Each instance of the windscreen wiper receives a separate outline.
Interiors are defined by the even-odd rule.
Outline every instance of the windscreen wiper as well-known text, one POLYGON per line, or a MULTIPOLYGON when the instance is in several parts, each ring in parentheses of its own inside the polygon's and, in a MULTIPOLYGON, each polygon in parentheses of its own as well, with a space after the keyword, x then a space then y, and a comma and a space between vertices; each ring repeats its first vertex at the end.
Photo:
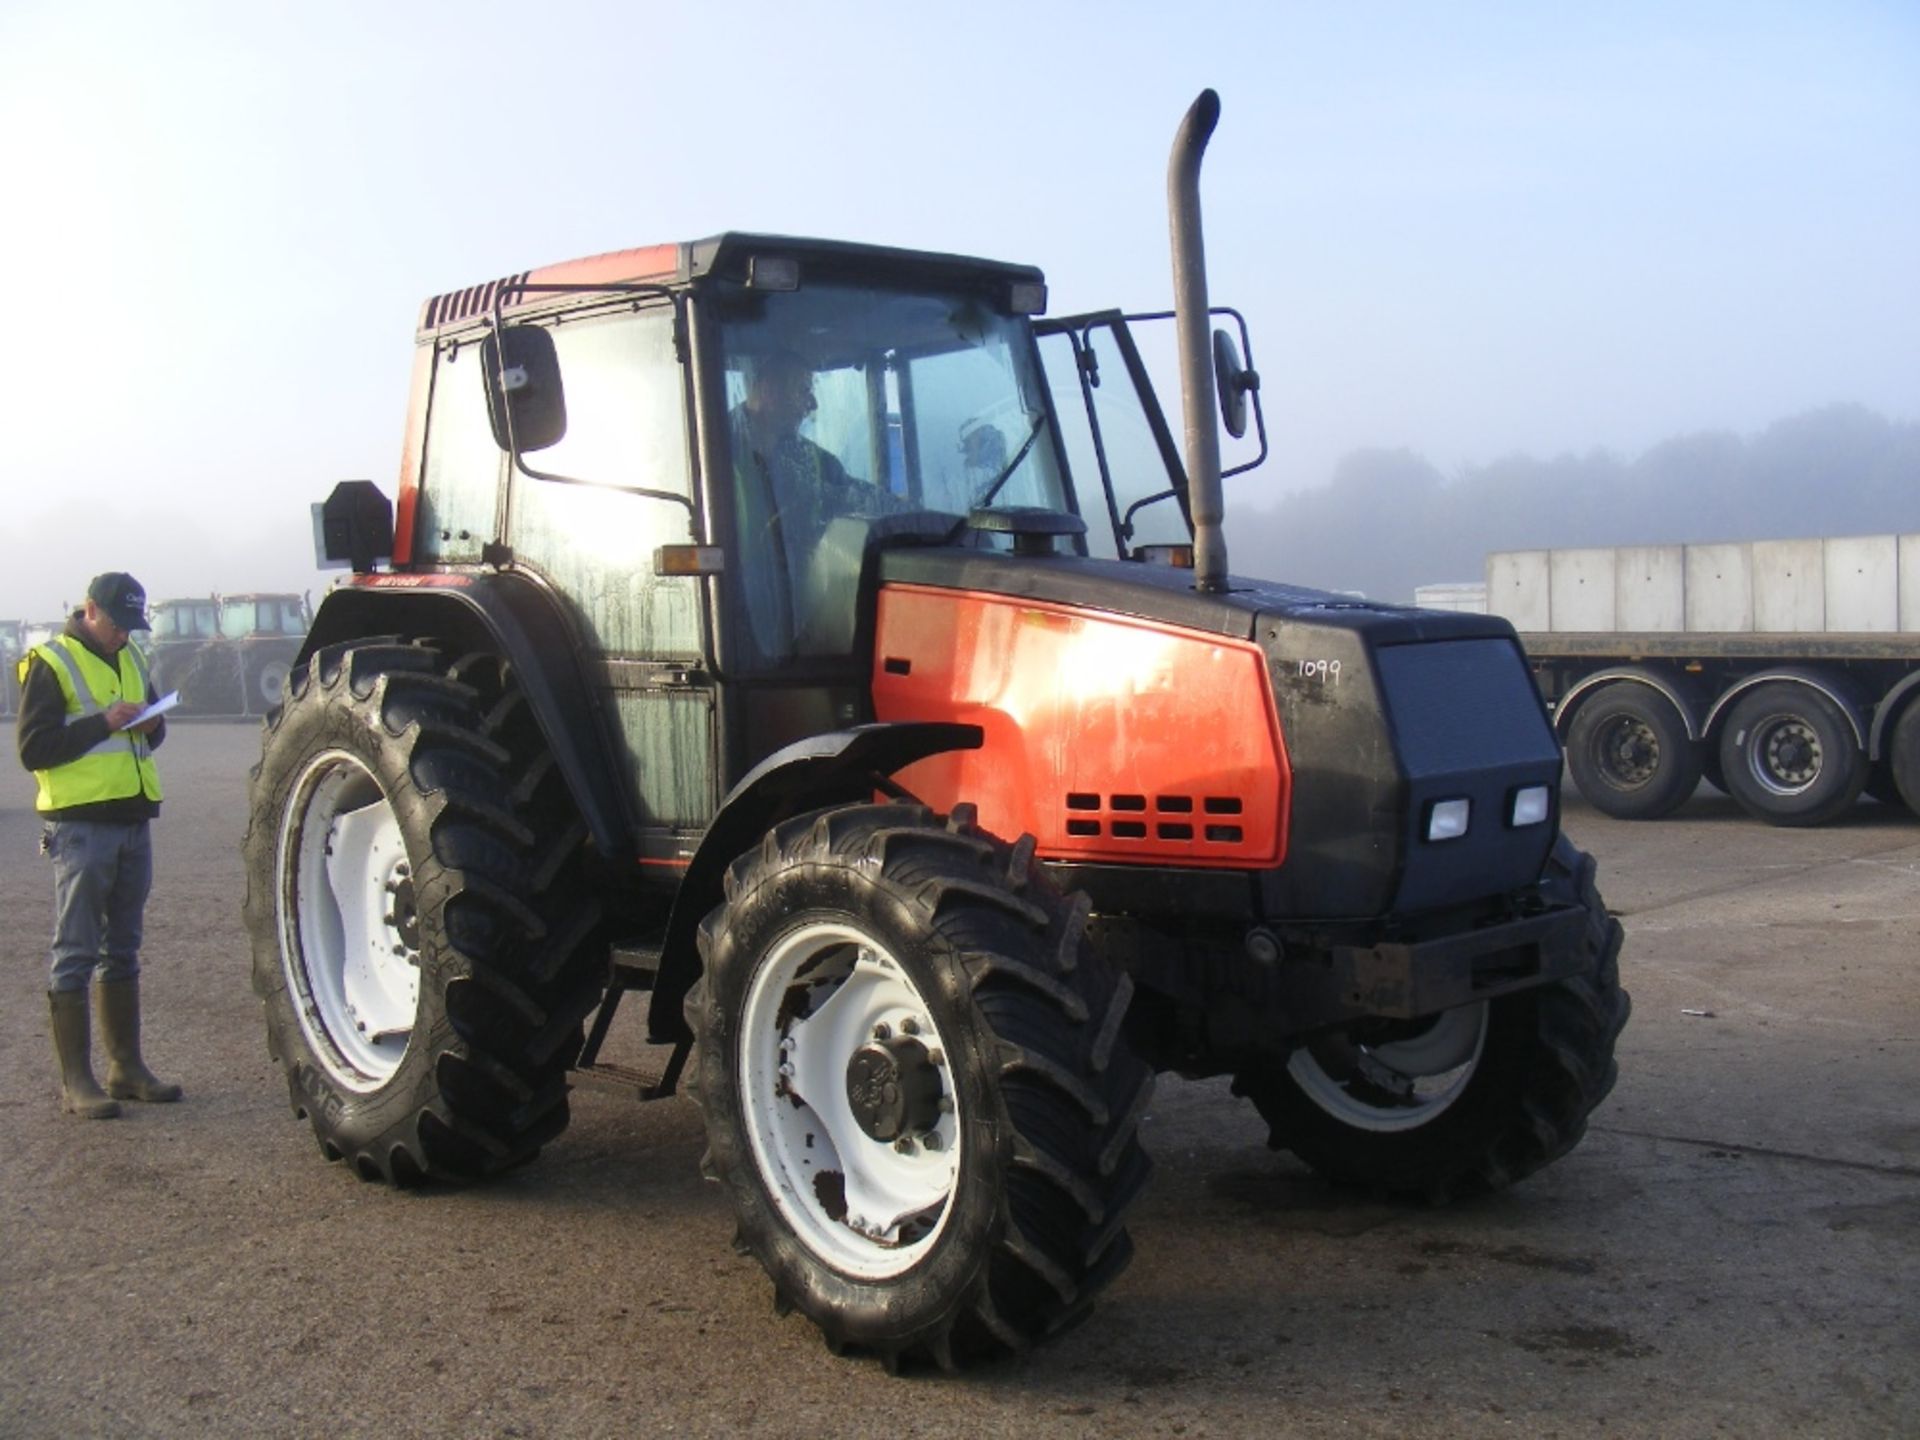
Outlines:
MULTIPOLYGON (((979 497, 970 502, 970 511, 986 508, 1025 459, 1048 422, 1048 411, 1043 409, 1035 414, 1028 434, 1013 456, 979 497)), ((968 528, 969 518, 963 518, 948 534, 946 543, 952 543, 968 528)))

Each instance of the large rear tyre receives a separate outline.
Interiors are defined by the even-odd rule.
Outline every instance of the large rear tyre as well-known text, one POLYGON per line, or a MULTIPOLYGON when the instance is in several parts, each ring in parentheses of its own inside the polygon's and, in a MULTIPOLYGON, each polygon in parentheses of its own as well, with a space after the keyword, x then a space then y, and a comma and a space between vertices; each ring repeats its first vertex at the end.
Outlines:
POLYGON ((1506 1187, 1568 1153, 1583 1138, 1589 1117, 1616 1083, 1615 1045, 1631 1009, 1617 972, 1622 926, 1608 914, 1595 884, 1595 862, 1562 836, 1549 861, 1546 890, 1559 903, 1579 903, 1587 912, 1585 972, 1562 981, 1442 1014, 1422 1023, 1367 1021, 1276 1062, 1238 1074, 1234 1091, 1251 1099, 1271 1128, 1270 1146, 1291 1151, 1331 1182, 1435 1201, 1506 1187))
POLYGON ((265 1004, 269 1049, 285 1068, 294 1112, 309 1120, 324 1152, 369 1180, 475 1179, 529 1160, 568 1123, 566 1075, 607 975, 599 912, 580 882, 581 829, 553 794, 549 756, 518 718, 519 692, 497 660, 479 655, 454 664, 428 646, 375 642, 327 646, 290 677, 284 705, 266 721, 261 762, 253 770, 245 849, 254 987, 265 1004))
POLYGON ((1623 819, 1653 819, 1669 814, 1692 795, 1702 778, 1700 747, 1688 737, 1683 717, 1663 695, 1640 683, 1626 682, 1605 685, 1580 705, 1570 727, 1566 751, 1570 772, 1583 797, 1603 813, 1623 819))
POLYGON ((1033 861, 1030 840, 1010 847, 975 830, 969 806, 945 824, 924 806, 852 805, 783 823, 728 872, 725 901, 702 925, 704 975, 687 1002, 699 1043, 689 1088, 706 1116, 709 1173, 727 1188, 739 1219, 739 1242, 768 1269, 780 1308, 797 1308, 819 1325, 831 1347, 876 1350, 890 1366, 924 1356, 948 1369, 977 1356, 1016 1351, 1076 1320, 1131 1258, 1123 1217, 1150 1172, 1136 1132, 1152 1076, 1119 1034, 1131 984, 1082 943, 1085 902, 1067 903, 1033 861))
POLYGON ((1720 760, 1729 793, 1753 816, 1778 826, 1801 827, 1825 823, 1855 805, 1868 777, 1868 764, 1844 712, 1825 695, 1807 685, 1775 681, 1757 686, 1734 703, 1720 734, 1720 760))

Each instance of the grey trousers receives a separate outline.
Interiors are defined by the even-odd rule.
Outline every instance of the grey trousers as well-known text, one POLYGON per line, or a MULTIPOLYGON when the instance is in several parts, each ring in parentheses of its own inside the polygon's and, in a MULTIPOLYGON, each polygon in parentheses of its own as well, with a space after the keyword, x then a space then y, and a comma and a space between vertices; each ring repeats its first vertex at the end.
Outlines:
POLYGON ((152 884, 152 853, 148 822, 108 823, 85 821, 51 821, 45 825, 55 881, 55 931, 50 956, 50 991, 82 990, 97 973, 101 980, 126 980, 138 975, 144 906, 152 884))

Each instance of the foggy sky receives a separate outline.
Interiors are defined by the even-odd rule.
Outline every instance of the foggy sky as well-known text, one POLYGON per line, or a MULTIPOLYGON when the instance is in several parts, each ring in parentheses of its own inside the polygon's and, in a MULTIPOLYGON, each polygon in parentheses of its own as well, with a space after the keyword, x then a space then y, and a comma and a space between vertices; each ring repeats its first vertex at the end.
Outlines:
POLYGON ((0 616, 48 617, 100 568, 131 568, 155 596, 314 585, 306 506, 344 476, 395 483, 414 320, 421 298, 554 260, 736 228, 831 236, 1032 261, 1048 270, 1053 312, 1170 303, 1164 200, 1167 151, 1183 109, 1208 84, 1224 103, 1203 179, 1213 297, 1248 314, 1276 449, 1265 470, 1235 483, 1229 512, 1327 481, 1350 451, 1404 448, 1448 476, 1513 455, 1637 454, 1678 433, 1753 432, 1812 407, 1851 402, 1903 423, 1920 411, 1920 9, 1906 3, 1618 5, 1583 14, 1527 5, 968 5, 744 4, 718 12, 653 4, 143 4, 10 0, 0 10, 0 271, 8 280, 0 397, 8 444, 0 486, 0 616))

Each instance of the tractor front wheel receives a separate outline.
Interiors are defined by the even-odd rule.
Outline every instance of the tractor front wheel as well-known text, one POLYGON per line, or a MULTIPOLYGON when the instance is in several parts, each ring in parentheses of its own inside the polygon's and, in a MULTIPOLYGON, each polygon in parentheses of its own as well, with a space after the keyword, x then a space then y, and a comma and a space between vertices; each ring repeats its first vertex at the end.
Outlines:
POLYGON ((1616 1081, 1615 1044, 1631 1009, 1617 972, 1622 926, 1608 914, 1596 886, 1594 861, 1561 837, 1549 861, 1545 890, 1560 903, 1578 902, 1587 911, 1585 972, 1558 982, 1448 1012, 1421 1022, 1369 1021, 1295 1052, 1287 1061, 1249 1068, 1236 1077, 1235 1092, 1251 1099, 1271 1128, 1271 1147, 1290 1150, 1334 1183, 1438 1201, 1504 1187, 1565 1155, 1581 1140, 1591 1114, 1616 1081))
POLYGON ((730 1191, 743 1244, 770 1272, 779 1306, 798 1309, 818 1324, 832 1347, 864 1346, 892 1365, 925 1356, 948 1369, 974 1356, 1018 1350, 1077 1318, 1131 1258, 1123 1217, 1150 1169, 1135 1133, 1152 1078, 1119 1033, 1131 986, 1082 943, 1085 906, 1064 900, 1033 861, 1031 841, 1010 847, 975 830, 968 806, 946 823, 919 805, 866 803, 787 821, 729 871, 725 901, 702 926, 703 978, 688 1001, 699 1045, 690 1088, 706 1116, 709 1173, 730 1191))

